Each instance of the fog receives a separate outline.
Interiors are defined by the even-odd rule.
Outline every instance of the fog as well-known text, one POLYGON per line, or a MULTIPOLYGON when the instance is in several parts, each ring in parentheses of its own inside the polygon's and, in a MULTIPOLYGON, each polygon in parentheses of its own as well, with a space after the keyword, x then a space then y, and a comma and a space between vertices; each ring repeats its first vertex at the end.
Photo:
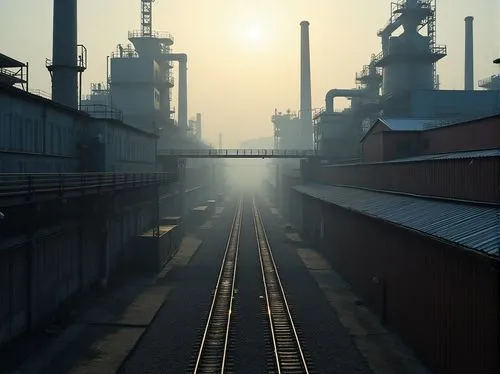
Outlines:
POLYGON ((225 172, 228 184, 236 189, 245 190, 251 190, 260 189, 265 181, 272 171, 272 161, 268 160, 254 159, 228 159, 225 163, 225 172))

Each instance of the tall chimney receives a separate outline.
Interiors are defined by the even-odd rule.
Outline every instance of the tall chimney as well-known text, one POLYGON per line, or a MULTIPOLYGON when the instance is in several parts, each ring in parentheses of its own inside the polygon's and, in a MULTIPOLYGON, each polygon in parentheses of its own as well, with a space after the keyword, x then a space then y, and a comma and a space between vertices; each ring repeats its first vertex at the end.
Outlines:
POLYGON ((179 61, 179 79, 178 96, 179 94, 178 102, 179 112, 178 117, 179 127, 184 131, 186 131, 188 127, 188 119, 187 96, 187 55, 183 54, 179 61))
POLYGON ((469 16, 465 18, 465 61, 464 84, 464 90, 474 90, 474 57, 473 34, 473 16, 469 16))
POLYGON ((77 0, 54 0, 53 29, 53 50, 52 65, 50 68, 52 75, 52 100, 59 103, 76 109, 78 106, 78 77, 77 54, 77 0))
POLYGON ((197 135, 197 136, 200 140, 202 137, 202 124, 201 113, 197 113, 196 116, 197 135))
POLYGON ((302 127, 302 144, 304 148, 308 149, 312 148, 312 126, 311 81, 310 56, 309 35, 309 21, 303 21, 300 23, 301 29, 301 71, 300 116, 302 127))

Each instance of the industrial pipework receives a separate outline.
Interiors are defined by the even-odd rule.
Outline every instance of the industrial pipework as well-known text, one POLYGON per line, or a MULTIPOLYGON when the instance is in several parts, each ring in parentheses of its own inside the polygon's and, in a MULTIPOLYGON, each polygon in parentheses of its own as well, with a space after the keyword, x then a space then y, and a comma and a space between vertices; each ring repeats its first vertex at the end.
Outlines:
POLYGON ((300 100, 300 116, 302 127, 302 132, 303 146, 307 149, 311 148, 312 144, 313 127, 312 126, 312 110, 311 79, 310 56, 309 31, 309 21, 303 21, 300 23, 301 29, 301 66, 300 81, 301 85, 300 100))
POLYGON ((52 100, 61 104, 77 109, 78 107, 78 75, 79 67, 77 61, 77 0, 54 0, 53 17, 53 52, 52 63, 46 67, 51 71, 52 81, 52 100))
POLYGON ((346 97, 348 98, 365 96, 365 90, 359 89, 332 89, 327 92, 325 99, 325 108, 326 113, 334 113, 334 99, 338 97, 346 97))
POLYGON ((170 53, 162 56, 166 61, 177 61, 179 64, 179 72, 178 103, 178 122, 179 126, 183 131, 187 131, 188 127, 188 118, 187 95, 187 54, 183 53, 170 53))
POLYGON ((474 57, 473 34, 473 16, 469 16, 465 18, 465 60, 464 83, 464 90, 474 90, 474 57))

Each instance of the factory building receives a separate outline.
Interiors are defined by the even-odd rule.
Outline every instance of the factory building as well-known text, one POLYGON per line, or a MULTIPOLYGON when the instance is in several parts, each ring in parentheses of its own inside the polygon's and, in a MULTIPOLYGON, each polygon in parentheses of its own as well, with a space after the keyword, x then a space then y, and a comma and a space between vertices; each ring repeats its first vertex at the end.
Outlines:
POLYGON ((107 116, 118 111, 125 122, 143 130, 159 135, 158 148, 162 149, 207 147, 201 142, 201 120, 193 122, 188 119, 187 65, 188 57, 185 53, 172 53, 173 36, 168 33, 154 31, 152 23, 153 17, 153 0, 141 0, 141 29, 128 32, 129 43, 118 45, 115 51, 111 54, 108 62, 109 70, 106 83, 95 83, 91 85, 91 93, 82 100, 81 108, 92 116, 97 117, 107 116), (172 89, 174 85, 173 73, 174 63, 178 65, 178 92, 177 121, 174 120, 175 108, 172 104, 172 89))
POLYGON ((391 18, 386 26, 378 32, 382 42, 382 52, 372 56, 371 60, 356 77, 357 87, 352 89, 332 89, 326 95, 324 109, 314 115, 314 147, 332 162, 338 162, 361 158, 360 140, 378 119, 413 119, 440 120, 445 123, 474 119, 483 116, 493 115, 500 112, 500 98, 496 89, 497 76, 493 76, 480 82, 479 86, 488 90, 473 90, 473 18, 468 16, 465 20, 465 41, 466 47, 464 81, 464 90, 440 90, 439 79, 436 66, 438 61, 445 57, 447 53, 446 46, 436 45, 436 7, 435 0, 420 1, 412 0, 399 0, 391 4, 391 18), (338 97, 345 97, 351 100, 350 107, 340 111, 335 108, 333 100, 338 97), (392 36, 400 27, 404 30, 399 36, 392 36))
POLYGON ((495 115, 474 120, 455 123, 446 123, 441 120, 391 119, 378 119, 362 138, 362 158, 364 162, 374 162, 394 160, 399 158, 424 156, 459 151, 473 151, 493 149, 500 147, 500 115, 495 115))
POLYGON ((496 115, 462 123, 412 131, 388 130, 390 126, 397 127, 399 122, 379 120, 364 139, 379 147, 383 144, 383 151, 368 153, 365 163, 324 165, 313 160, 302 162, 301 175, 284 175, 281 180, 281 209, 314 247, 318 249, 372 311, 377 313, 383 323, 400 336, 432 371, 446 374, 467 373, 487 374, 498 372, 500 293, 499 285, 500 267, 500 238, 498 230, 498 203, 500 199, 498 188, 498 171, 500 167, 500 117, 496 115), (428 145, 424 148, 413 148, 415 152, 412 157, 399 153, 395 144, 409 139, 428 145))
POLYGON ((117 119, 104 119, 91 117, 87 114, 22 90, 0 84, 0 147, 2 156, 0 160, 0 172, 7 173, 70 173, 98 171, 133 172, 149 172, 155 170, 155 148, 157 141, 157 136, 128 125, 117 119))
POLYGON ((500 239, 498 229, 498 171, 500 167, 500 98, 496 74, 478 83, 482 90, 474 90, 473 17, 465 18, 465 39, 464 90, 440 90, 436 63, 446 56, 446 47, 436 45, 435 1, 393 1, 389 23, 378 33, 382 40, 382 50, 356 76, 356 88, 330 90, 325 97, 325 107, 313 116, 314 146, 320 153, 320 157, 302 161, 300 172, 272 170, 269 184, 283 213, 313 247, 319 250, 369 308, 380 316, 381 322, 401 337, 431 371, 447 374, 468 373, 486 374, 500 372, 498 354, 500 350, 498 338, 500 307, 500 239), (335 97, 351 98, 351 106, 343 110, 335 109, 335 97), (401 26, 404 30, 399 36, 392 35, 401 26))
POLYGON ((158 148, 173 145, 192 148, 206 147, 201 141, 201 114, 193 122, 194 134, 188 134, 186 55, 170 53, 171 37, 153 33, 150 28, 152 0, 143 0, 143 28, 140 33, 130 33, 129 38, 135 47, 133 51, 124 48, 111 58, 112 71, 110 82, 92 85, 92 95, 81 100, 81 76, 86 67, 86 48, 77 44, 77 0, 54 0, 53 58, 46 63, 52 79, 52 100, 29 91, 28 65, 0 53, 0 173, 4 173, 0 179, 0 345, 5 343, 52 320, 60 308, 96 286, 105 287, 110 279, 122 272, 130 274, 164 265, 177 248, 183 225, 183 218, 192 207, 207 199, 207 193, 214 193, 208 185, 213 173, 200 163, 187 170, 185 161, 174 158, 159 159, 158 148), (172 61, 180 64, 181 115, 178 126, 171 121, 170 90, 172 86, 170 71, 172 61))

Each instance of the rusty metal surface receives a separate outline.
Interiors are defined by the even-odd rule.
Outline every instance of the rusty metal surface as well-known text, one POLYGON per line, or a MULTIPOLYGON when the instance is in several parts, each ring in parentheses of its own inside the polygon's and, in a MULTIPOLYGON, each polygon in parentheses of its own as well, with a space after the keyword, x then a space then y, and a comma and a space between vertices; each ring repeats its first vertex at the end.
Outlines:
POLYGON ((354 188, 312 184, 293 187, 296 191, 335 205, 402 226, 436 238, 492 256, 500 257, 500 233, 498 229, 500 221, 500 208, 478 206, 425 199, 416 197, 403 196, 363 190, 354 188))

